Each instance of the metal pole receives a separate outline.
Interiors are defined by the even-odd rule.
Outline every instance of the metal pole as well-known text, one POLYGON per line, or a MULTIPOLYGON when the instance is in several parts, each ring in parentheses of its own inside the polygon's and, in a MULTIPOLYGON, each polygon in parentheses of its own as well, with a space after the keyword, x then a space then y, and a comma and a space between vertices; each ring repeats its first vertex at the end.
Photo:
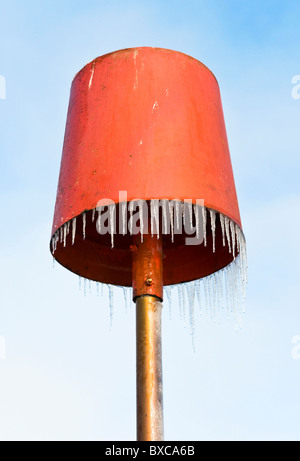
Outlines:
POLYGON ((156 298, 148 295, 137 298, 136 305, 136 374, 137 384, 137 441, 163 441, 163 398, 162 375, 161 331, 161 319, 162 303, 156 298))
POLYGON ((142 243, 139 235, 132 248, 133 252, 133 296, 136 303, 136 375, 137 397, 137 441, 163 441, 163 398, 162 375, 161 330, 161 320, 163 289, 163 267, 162 240, 145 233, 142 243))

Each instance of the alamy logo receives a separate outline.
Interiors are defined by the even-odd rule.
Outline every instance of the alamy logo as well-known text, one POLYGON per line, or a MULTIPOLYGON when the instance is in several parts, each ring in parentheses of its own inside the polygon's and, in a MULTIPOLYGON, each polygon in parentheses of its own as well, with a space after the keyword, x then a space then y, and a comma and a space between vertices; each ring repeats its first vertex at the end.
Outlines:
POLYGON ((292 90, 292 96, 294 100, 300 99, 300 75, 295 75, 292 79, 292 83, 294 86, 292 90))
POLYGON ((5 100, 6 98, 6 81, 4 76, 0 75, 0 100, 5 100))

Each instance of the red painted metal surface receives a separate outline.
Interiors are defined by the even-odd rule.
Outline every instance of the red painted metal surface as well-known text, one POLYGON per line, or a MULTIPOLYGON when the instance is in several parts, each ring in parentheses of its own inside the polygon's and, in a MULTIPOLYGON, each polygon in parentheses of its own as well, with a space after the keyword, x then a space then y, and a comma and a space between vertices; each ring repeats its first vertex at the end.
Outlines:
MULTIPOLYGON (((203 199, 206 207, 219 211, 241 226, 239 211, 218 84, 211 71, 198 61, 182 53, 164 49, 144 47, 117 51, 98 58, 84 67, 76 76, 72 84, 52 233, 65 223, 83 212, 87 211, 86 240, 82 238, 80 218, 77 219, 76 244, 59 245, 54 256, 63 265, 74 272, 88 278, 118 285, 130 286, 132 282, 132 256, 130 248, 133 239, 129 236, 115 236, 115 248, 110 249, 110 237, 98 235, 91 219, 91 210, 96 207, 99 200, 106 198, 119 203, 119 191, 127 191, 127 201, 135 199, 203 199)), ((174 244, 164 237, 164 285, 200 278, 214 272, 230 263, 233 257, 222 245, 220 232, 216 234, 216 252, 212 254, 210 236, 207 246, 186 246, 180 236, 176 236, 174 244)))

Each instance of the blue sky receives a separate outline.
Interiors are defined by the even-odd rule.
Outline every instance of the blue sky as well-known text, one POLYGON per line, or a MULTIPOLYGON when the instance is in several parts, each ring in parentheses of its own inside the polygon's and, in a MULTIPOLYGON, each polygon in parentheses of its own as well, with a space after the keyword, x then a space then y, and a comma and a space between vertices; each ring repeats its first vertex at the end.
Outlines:
POLYGON ((135 327, 134 308, 125 311, 122 293, 116 291, 113 328, 109 330, 108 294, 98 297, 95 289, 85 297, 75 276, 57 265, 53 269, 51 256, 48 249, 71 81, 78 70, 95 57, 118 49, 137 46, 157 46, 181 51, 200 60, 213 71, 219 82, 242 220, 248 246, 249 282, 243 330, 236 333, 231 322, 224 321, 218 326, 196 314, 196 352, 192 348, 189 332, 179 317, 177 301, 173 300, 171 321, 166 300, 163 318, 163 341, 165 436, 167 440, 299 440, 299 402, 300 362, 292 354, 294 337, 300 335, 299 264, 300 193, 299 189, 300 101, 292 98, 292 77, 300 74, 299 26, 300 4, 296 1, 132 1, 12 1, 0 3, 0 74, 6 79, 6 100, 0 99, 0 123, 1 265, 0 336, 5 339, 6 360, 0 360, 0 440, 135 440, 135 327))

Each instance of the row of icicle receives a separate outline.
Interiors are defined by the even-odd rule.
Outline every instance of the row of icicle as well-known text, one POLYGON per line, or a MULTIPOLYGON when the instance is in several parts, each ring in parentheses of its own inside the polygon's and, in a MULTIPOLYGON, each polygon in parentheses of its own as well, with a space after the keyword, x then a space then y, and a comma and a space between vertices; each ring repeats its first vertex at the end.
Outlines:
MULTIPOLYGON (((164 297, 168 299, 171 313, 172 294, 176 289, 179 302, 180 315, 185 320, 186 314, 185 309, 187 305, 189 312, 189 322, 192 335, 194 331, 194 306, 196 297, 200 308, 200 312, 208 315, 215 321, 220 322, 222 310, 227 310, 229 318, 233 318, 236 329, 240 326, 246 292, 247 278, 247 259, 245 238, 239 226, 227 216, 203 206, 186 202, 191 228, 194 216, 196 237, 203 231, 203 244, 207 247, 207 213, 209 213, 212 238, 212 251, 215 252, 215 242, 217 219, 218 215, 222 234, 222 242, 223 246, 227 245, 229 253, 232 253, 234 259, 232 263, 223 269, 209 276, 202 279, 177 285, 164 287, 164 297)), ((171 240, 174 241, 174 234, 179 225, 179 220, 182 219, 185 226, 186 213, 183 208, 184 204, 178 201, 169 201, 165 200, 162 209, 162 229, 168 229, 168 218, 170 223, 171 240)), ((53 236, 51 242, 53 257, 59 243, 66 247, 67 243, 67 236, 71 233, 72 246, 75 242, 76 232, 79 219, 75 217, 60 227, 53 236)), ((155 236, 155 230, 159 228, 159 200, 151 200, 150 214, 151 232, 155 236)), ((111 224, 111 247, 114 248, 115 218, 115 205, 109 205, 109 213, 111 224)), ((96 222, 98 233, 101 214, 103 207, 92 210, 92 222, 94 222, 98 211, 96 222)), ((82 232, 82 239, 86 238, 86 224, 87 214, 83 212, 81 216, 82 232)), ((109 293, 110 317, 112 322, 113 300, 113 286, 108 285, 109 293)), ((143 216, 143 207, 139 205, 139 212, 141 239, 143 238, 144 221, 143 216)), ((126 304, 132 295, 132 288, 122 287, 126 304)), ((132 228, 130 224, 134 208, 131 201, 129 207, 129 233, 132 234, 132 228)), ((125 218, 123 221, 122 234, 126 235, 125 218)), ((97 293, 100 285, 103 293, 103 284, 97 283, 97 293)), ((86 279, 84 279, 84 291, 86 295, 86 279)))

